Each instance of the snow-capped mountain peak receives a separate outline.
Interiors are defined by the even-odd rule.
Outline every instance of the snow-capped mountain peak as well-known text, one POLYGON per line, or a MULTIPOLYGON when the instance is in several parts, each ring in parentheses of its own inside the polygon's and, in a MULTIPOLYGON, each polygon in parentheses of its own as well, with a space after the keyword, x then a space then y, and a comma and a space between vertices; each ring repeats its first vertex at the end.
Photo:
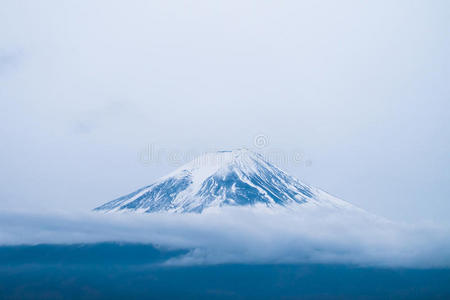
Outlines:
POLYGON ((317 205, 347 206, 345 202, 331 196, 322 191, 311 187, 290 176, 264 159, 261 155, 246 149, 237 149, 239 150, 214 152, 202 155, 153 183, 132 193, 109 202, 95 209, 109 211, 122 211, 126 210, 148 212, 168 211, 173 212, 200 212, 211 207, 234 206, 246 206, 258 204, 262 204, 270 207, 300 205, 307 203, 317 205))
POLYGON ((265 165, 266 163, 262 157, 262 156, 249 150, 244 148, 230 151, 222 151, 207 153, 200 156, 194 159, 190 162, 178 168, 178 169, 164 177, 162 179, 187 173, 189 173, 194 184, 195 183, 201 183, 206 179, 214 174, 225 174, 232 171, 250 174, 258 172, 258 165, 265 165))

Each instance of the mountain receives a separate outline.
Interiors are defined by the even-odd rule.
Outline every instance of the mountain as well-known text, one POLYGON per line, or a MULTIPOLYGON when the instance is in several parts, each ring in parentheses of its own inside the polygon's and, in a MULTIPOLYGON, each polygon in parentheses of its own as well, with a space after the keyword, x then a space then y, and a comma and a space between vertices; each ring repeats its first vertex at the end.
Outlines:
POLYGON ((209 208, 227 206, 247 206, 259 204, 271 207, 295 207, 303 205, 309 205, 333 207, 352 207, 349 203, 336 198, 318 189, 305 184, 284 172, 264 159, 261 155, 245 149, 230 151, 221 151, 213 153, 204 154, 150 185, 93 209, 99 211, 136 211, 149 213, 162 211, 182 213, 191 212, 199 213, 209 208))

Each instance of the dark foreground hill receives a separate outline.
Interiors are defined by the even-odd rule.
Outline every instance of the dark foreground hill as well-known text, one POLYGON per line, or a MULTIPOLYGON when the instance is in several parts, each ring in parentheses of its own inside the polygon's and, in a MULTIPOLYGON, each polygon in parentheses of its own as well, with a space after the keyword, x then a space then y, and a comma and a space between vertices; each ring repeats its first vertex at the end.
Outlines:
POLYGON ((168 259, 185 253, 185 251, 169 251, 148 245, 103 243, 87 245, 49 245, 0 247, 0 299, 337 299, 450 299, 450 269, 394 269, 372 268, 343 265, 314 265, 310 264, 296 265, 232 265, 168 267, 159 265, 168 259))

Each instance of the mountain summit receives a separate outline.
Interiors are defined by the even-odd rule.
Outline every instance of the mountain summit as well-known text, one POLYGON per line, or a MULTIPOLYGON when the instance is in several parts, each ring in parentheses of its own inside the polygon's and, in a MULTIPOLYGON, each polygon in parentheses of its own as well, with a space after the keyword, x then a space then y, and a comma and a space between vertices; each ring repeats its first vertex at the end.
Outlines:
POLYGON ((342 207, 351 205, 320 190, 309 186, 290 176, 264 159, 261 155, 245 149, 229 151, 222 151, 205 154, 184 165, 168 175, 161 178, 152 184, 129 194, 109 202, 94 209, 98 211, 125 211, 158 212, 162 211, 183 213, 188 212, 195 212, 199 213, 208 208, 227 206, 247 206, 261 204, 270 207, 283 206, 283 207, 309 204, 321 206, 335 206, 342 207))

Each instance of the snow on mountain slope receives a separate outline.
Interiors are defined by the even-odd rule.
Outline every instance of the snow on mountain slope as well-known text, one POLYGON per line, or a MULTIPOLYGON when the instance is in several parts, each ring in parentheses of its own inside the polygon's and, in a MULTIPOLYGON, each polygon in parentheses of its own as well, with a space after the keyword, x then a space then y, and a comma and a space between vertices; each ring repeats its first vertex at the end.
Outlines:
POLYGON ((230 151, 221 151, 203 155, 153 183, 134 192, 109 202, 94 209, 98 211, 123 211, 158 212, 162 211, 182 213, 191 212, 199 213, 208 208, 227 206, 247 206, 261 204, 270 207, 288 207, 306 205, 347 208, 353 207, 348 203, 338 199, 320 190, 304 184, 263 159, 261 155, 245 149, 230 151))

